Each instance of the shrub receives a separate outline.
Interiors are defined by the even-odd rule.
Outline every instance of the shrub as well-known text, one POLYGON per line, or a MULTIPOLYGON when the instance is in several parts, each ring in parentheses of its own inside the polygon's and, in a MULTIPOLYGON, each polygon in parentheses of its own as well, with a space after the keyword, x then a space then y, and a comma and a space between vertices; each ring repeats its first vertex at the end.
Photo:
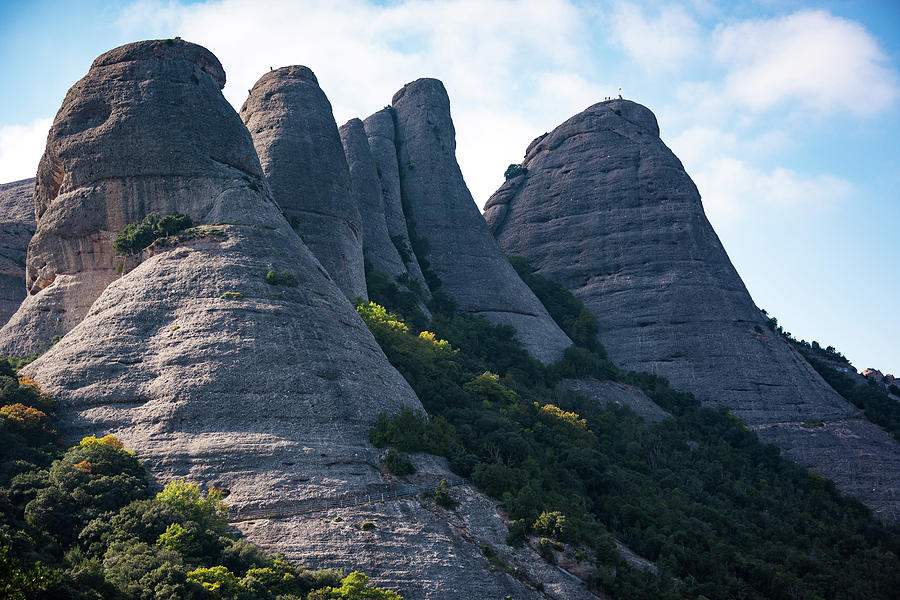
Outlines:
POLYGON ((385 454, 385 463, 390 472, 397 476, 401 476, 415 473, 415 468, 407 455, 392 448, 385 454))
POLYGON ((230 291, 225 293, 221 294, 220 299, 233 300, 239 300, 244 298, 243 294, 239 292, 230 291))
POLYGON ((113 242, 113 248, 116 254, 136 254, 149 246, 157 239, 174 235, 192 226, 190 218, 181 214, 171 214, 161 217, 156 212, 148 214, 140 223, 133 223, 125 226, 118 234, 113 242))
POLYGON ((526 168, 519 164, 510 164, 504 173, 505 180, 511 179, 527 173, 527 168, 526 168))
POLYGON ((370 521, 365 521, 367 522, 363 522, 360 526, 361 531, 371 531, 376 529, 376 524, 370 521))
POLYGON ((434 489, 433 495, 436 502, 441 506, 447 508, 451 508, 456 505, 456 501, 449 494, 450 487, 446 479, 442 479, 438 487, 434 489))
POLYGON ((295 287, 298 283, 295 275, 292 270, 287 269, 283 270, 280 274, 275 271, 270 269, 265 276, 265 280, 269 285, 278 286, 284 286, 295 287))

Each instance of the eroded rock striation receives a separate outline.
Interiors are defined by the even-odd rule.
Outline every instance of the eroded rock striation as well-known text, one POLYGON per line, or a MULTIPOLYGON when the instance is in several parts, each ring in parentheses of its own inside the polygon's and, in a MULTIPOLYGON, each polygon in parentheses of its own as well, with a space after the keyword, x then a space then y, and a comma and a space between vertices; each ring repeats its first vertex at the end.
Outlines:
MULTIPOLYGON (((86 229, 108 225, 89 211, 138 220, 149 210, 189 212, 196 225, 182 235, 165 238, 131 259, 127 269, 100 292, 78 324, 24 371, 56 398, 61 434, 71 442, 89 434, 115 434, 142 459, 160 483, 179 476, 229 490, 228 503, 235 510, 263 507, 277 512, 293 502, 351 495, 375 497, 394 483, 382 471, 379 452, 368 443, 368 432, 380 412, 423 408, 409 386, 391 365, 348 300, 283 216, 268 187, 247 130, 218 90, 222 80, 202 71, 212 55, 195 45, 176 40, 139 42, 115 49, 94 63, 119 68, 89 75, 93 85, 114 96, 123 92, 111 83, 130 73, 133 90, 166 89, 156 81, 183 72, 196 90, 183 89, 182 101, 194 106, 196 118, 217 115, 217 121, 196 124, 195 136, 180 146, 179 160, 194 167, 192 192, 180 187, 180 170, 169 180, 157 169, 144 189, 141 163, 121 160, 117 152, 133 136, 167 149, 169 142, 148 116, 158 115, 169 95, 148 93, 132 97, 127 104, 129 127, 110 131, 92 159, 100 170, 117 168, 112 190, 90 202, 67 204, 64 216, 95 240, 96 256, 108 255, 110 241, 86 229), (159 187, 175 195, 168 206, 149 192, 159 187), (270 270, 293 273, 276 284, 265 277, 270 270), (228 147, 227 164, 206 135, 228 147), (194 61, 197 71, 180 62, 194 61)), ((322 535, 321 514, 243 521, 241 527, 253 542, 315 567, 364 568, 376 584, 393 588, 408 598, 446 598, 447 589, 470 598, 539 597, 537 593, 505 573, 490 574, 490 564, 479 550, 479 535, 466 534, 426 502, 413 498, 343 512, 358 528, 322 535), (378 522, 375 534, 358 529, 360 516, 378 522)), ((471 491, 479 519, 499 533, 506 530, 496 507, 471 491)), ((553 573, 570 598, 588 598, 586 590, 553 573)), ((66 246, 59 242, 47 259, 59 263, 68 258, 66 246)), ((438 479, 451 475, 443 464, 422 467, 438 479)), ((97 182, 82 193, 82 199, 102 194, 97 182)), ((66 99, 74 105, 82 102, 77 85, 66 99)), ((99 93, 96 101, 114 101, 99 93)), ((182 136, 172 124, 165 130, 182 136)), ((57 210, 52 201, 45 214, 57 210)))
POLYGON ((281 68, 265 74, 258 80, 239 113, 250 132, 270 189, 291 225, 348 297, 366 297, 361 221, 359 211, 351 195, 350 176, 341 141, 329 102, 312 71, 304 66, 295 65, 281 68))
POLYGON ((358 119, 352 119, 340 127, 339 132, 349 167, 352 197, 359 209, 362 224, 364 257, 371 263, 372 267, 385 273, 397 280, 408 276, 408 271, 387 229, 381 185, 376 164, 369 148, 368 139, 362 121, 358 119))
POLYGON ((543 306, 518 276, 491 235, 465 183, 455 156, 455 131, 450 115, 449 99, 442 82, 425 78, 408 84, 394 95, 392 103, 395 115, 397 156, 405 215, 416 235, 427 242, 427 249, 416 251, 420 261, 426 259, 440 283, 440 289, 456 302, 461 311, 486 318, 496 323, 513 326, 517 333, 517 337, 536 358, 548 362, 558 359, 571 342, 555 323, 543 306))
POLYGON ((725 406, 757 430, 764 440, 776 442, 795 461, 833 479, 843 491, 859 497, 885 519, 900 519, 900 446, 883 431, 857 416, 857 411, 829 387, 799 354, 768 328, 703 212, 699 193, 676 156, 661 142, 655 116, 646 108, 630 101, 614 100, 595 104, 529 144, 520 173, 510 178, 485 205, 485 219, 506 254, 525 256, 540 274, 570 288, 599 319, 599 337, 614 361, 626 368, 652 372, 667 377, 675 388, 693 392, 707 406, 725 406), (840 461, 821 451, 829 445, 842 448, 840 461), (821 430, 801 426, 810 420, 834 424, 821 430))
POLYGON ((430 299, 430 291, 413 249, 402 204, 399 168, 397 160, 397 149, 395 145, 395 127, 392 107, 387 107, 364 119, 364 127, 380 183, 384 216, 389 236, 404 263, 411 282, 411 286, 420 290, 422 298, 426 300, 430 299))
POLYGON ((0 354, 26 355, 77 325, 103 290, 119 276, 115 268, 120 261, 110 245, 117 232, 151 212, 187 214, 194 222, 210 222, 212 214, 239 188, 258 184, 262 176, 255 155, 245 149, 249 136, 230 106, 219 100, 226 76, 217 58, 202 47, 173 40, 128 44, 97 57, 86 76, 72 86, 55 118, 37 174, 34 195, 37 228, 29 246, 26 271, 27 298, 0 333, 0 354))
POLYGON ((35 229, 33 192, 35 180, 32 178, 0 185, 0 326, 6 323, 25 298, 25 263, 27 247, 35 229))

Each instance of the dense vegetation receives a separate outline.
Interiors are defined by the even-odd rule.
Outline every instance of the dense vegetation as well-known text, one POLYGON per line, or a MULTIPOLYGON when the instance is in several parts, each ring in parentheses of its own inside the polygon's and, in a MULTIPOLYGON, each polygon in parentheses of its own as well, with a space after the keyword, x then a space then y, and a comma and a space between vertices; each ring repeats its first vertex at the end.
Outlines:
POLYGON ((122 255, 129 254, 135 254, 150 246, 157 239, 174 235, 193 226, 190 218, 181 214, 170 214, 162 217, 156 212, 148 214, 140 223, 132 223, 125 226, 113 241, 113 248, 116 254, 122 255))
MULTIPOLYGON (((370 436, 373 443, 406 452, 424 451, 448 457, 453 471, 472 478, 480 489, 501 501, 511 520, 508 543, 520 543, 530 533, 590 549, 599 567, 593 585, 620 598, 892 598, 900 581, 900 531, 877 522, 860 502, 841 497, 830 482, 781 458, 777 449, 761 443, 739 420, 722 411, 702 409, 691 395, 677 392, 653 375, 621 372, 608 362, 598 346, 571 348, 560 363, 545 368, 530 357, 514 339, 512 330, 448 311, 436 311, 426 332, 375 303, 359 303, 357 307, 391 362, 405 376, 422 401, 429 416, 406 411, 391 418, 381 415, 370 436), (675 418, 648 424, 625 408, 604 409, 586 398, 551 386, 560 376, 574 374, 621 380, 640 387, 675 418), (613 535, 659 566, 658 576, 629 567, 614 549, 613 535)), ((569 332, 583 308, 545 279, 538 282, 539 296, 559 298, 550 312, 569 332)))
POLYGON ((890 397, 887 390, 876 382, 857 383, 852 377, 837 370, 835 364, 851 366, 844 355, 831 346, 823 348, 815 341, 809 343, 804 340, 798 340, 780 326, 775 318, 769 316, 769 326, 797 349, 826 382, 848 401, 863 411, 867 418, 887 431, 900 441, 900 403, 890 397))
POLYGON ((29 379, 19 379, 9 362, 0 358, 0 443, 4 449, 0 472, 0 599, 96 600, 159 599, 323 600, 341 598, 399 599, 395 593, 370 587, 364 574, 355 572, 345 577, 337 571, 311 571, 291 565, 281 558, 266 556, 230 530, 223 518, 226 510, 222 492, 211 488, 204 494, 192 483, 176 480, 155 492, 146 469, 114 436, 88 437, 67 450, 53 429, 53 403, 29 379))

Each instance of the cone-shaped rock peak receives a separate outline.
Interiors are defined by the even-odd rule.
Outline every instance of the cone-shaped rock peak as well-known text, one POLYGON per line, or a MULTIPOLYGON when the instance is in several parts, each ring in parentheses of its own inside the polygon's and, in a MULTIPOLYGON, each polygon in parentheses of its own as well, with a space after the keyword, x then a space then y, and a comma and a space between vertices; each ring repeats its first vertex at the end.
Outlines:
POLYGON ((87 74, 70 89, 49 132, 46 149, 38 167, 34 195, 36 232, 29 245, 26 273, 28 297, 0 334, 0 354, 27 355, 78 324, 99 294, 115 279, 122 259, 114 255, 111 243, 117 232, 153 212, 186 214, 196 223, 204 222, 238 174, 249 182, 261 181, 262 173, 254 153, 245 151, 250 136, 220 92, 226 78, 219 62, 207 49, 178 39, 135 42, 113 50, 96 59, 87 74))
POLYGON ((253 87, 239 114, 250 132, 264 172, 275 199, 292 226, 342 290, 349 297, 366 296, 362 243, 362 228, 360 214, 351 194, 349 170, 331 105, 312 71, 304 66, 295 65, 277 69, 264 74, 253 87))
POLYGON ((394 95, 392 103, 396 119, 396 143, 402 196, 406 216, 417 236, 428 241, 427 253, 418 251, 420 262, 426 258, 443 291, 455 301, 461 310, 515 328, 518 338, 534 356, 545 362, 556 360, 571 342, 555 323, 531 291, 520 279, 491 235, 466 185, 455 157, 455 130, 451 119, 449 97, 440 80, 424 78, 409 83, 394 95))
POLYGON ((860 498, 886 519, 900 518, 900 496, 877 482, 887 478, 895 483, 900 475, 900 446, 882 430, 859 418, 856 410, 831 389, 800 355, 767 326, 704 214, 699 193, 676 156, 661 142, 655 117, 647 108, 623 99, 597 103, 529 144, 521 172, 507 181, 485 205, 485 217, 504 252, 525 257, 539 273, 570 288, 599 319, 599 337, 612 359, 623 367, 664 375, 676 388, 693 392, 706 405, 723 405, 757 429, 764 440, 775 442, 799 463, 833 479, 841 489, 860 498), (822 420, 829 425, 816 430, 800 427, 807 420, 822 420), (853 429, 855 437, 840 436, 841 429, 853 429))

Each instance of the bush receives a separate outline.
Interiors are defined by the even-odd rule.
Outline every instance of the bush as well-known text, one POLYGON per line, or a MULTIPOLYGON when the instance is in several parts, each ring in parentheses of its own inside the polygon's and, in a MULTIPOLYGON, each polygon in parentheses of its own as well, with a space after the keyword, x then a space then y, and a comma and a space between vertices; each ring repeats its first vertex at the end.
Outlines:
POLYGON ((365 521, 367 522, 363 522, 360 526, 361 531, 371 531, 376 529, 376 527, 375 523, 369 521, 365 521))
POLYGON ((446 479, 442 479, 438 487, 434 489, 433 495, 436 502, 441 506, 447 508, 451 508, 456 505, 456 501, 449 494, 450 487, 446 479))
POLYGON ((157 239, 174 235, 192 226, 190 218, 182 214, 170 214, 160 218, 159 213, 149 213, 140 223, 133 223, 128 225, 120 231, 113 242, 113 248, 116 254, 120 255, 129 254, 136 254, 151 245, 157 239))
POLYGON ((402 476, 412 474, 416 472, 415 468, 407 455, 392 448, 385 455, 384 461, 389 471, 395 475, 402 476))
POLYGON ((527 173, 527 168, 526 168, 519 164, 510 164, 504 173, 505 180, 508 180, 518 176, 523 175, 527 173))
POLYGON ((265 276, 265 280, 269 285, 278 286, 285 286, 294 287, 298 285, 298 283, 295 275, 292 270, 287 269, 283 270, 280 274, 275 271, 270 269, 265 276))
POLYGON ((224 293, 220 295, 220 299, 233 300, 239 300, 244 298, 244 295, 240 292, 229 291, 224 293))

